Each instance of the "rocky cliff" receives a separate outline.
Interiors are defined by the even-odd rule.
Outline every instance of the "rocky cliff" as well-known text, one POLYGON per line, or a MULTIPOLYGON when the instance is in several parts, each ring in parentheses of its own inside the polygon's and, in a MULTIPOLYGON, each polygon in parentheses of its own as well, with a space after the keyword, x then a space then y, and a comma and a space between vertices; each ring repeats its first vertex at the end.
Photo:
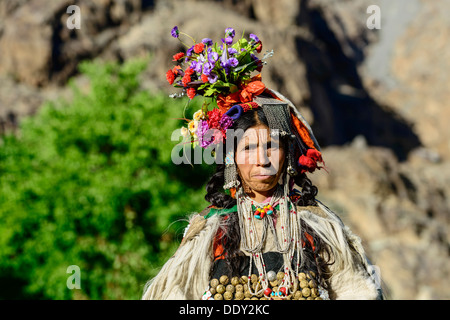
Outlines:
POLYGON ((0 131, 15 130, 21 116, 34 113, 45 100, 67 95, 64 85, 71 76, 82 85, 84 80, 76 74, 78 63, 85 59, 122 60, 151 54, 152 60, 141 84, 148 89, 170 91, 163 74, 171 66, 168 57, 182 47, 170 35, 170 30, 175 24, 198 40, 204 37, 219 39, 226 27, 234 27, 238 33, 255 33, 262 39, 265 49, 274 49, 275 55, 263 71, 263 81, 291 99, 311 124, 322 147, 328 172, 321 171, 310 177, 319 188, 319 198, 340 214, 345 222, 361 237, 374 264, 379 266, 390 297, 394 299, 423 299, 450 298, 450 247, 448 230, 450 213, 450 131, 446 122, 450 115, 448 81, 450 55, 448 1, 395 0, 351 0, 343 1, 305 0, 184 1, 116 0, 86 1, 21 0, 0 2, 0 131), (68 29, 65 24, 70 15, 65 11, 71 3, 81 7, 81 29, 68 29), (381 8, 381 29, 369 29, 366 25, 368 6, 374 4, 381 8))

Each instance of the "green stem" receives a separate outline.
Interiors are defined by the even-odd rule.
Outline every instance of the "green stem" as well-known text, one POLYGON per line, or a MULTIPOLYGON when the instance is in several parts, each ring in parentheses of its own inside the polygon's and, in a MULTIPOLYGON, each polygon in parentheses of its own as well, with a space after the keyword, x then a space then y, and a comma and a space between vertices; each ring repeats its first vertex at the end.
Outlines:
POLYGON ((183 32, 179 32, 179 33, 188 37, 192 40, 195 45, 196 43, 196 42, 194 38, 193 38, 189 35, 183 32))

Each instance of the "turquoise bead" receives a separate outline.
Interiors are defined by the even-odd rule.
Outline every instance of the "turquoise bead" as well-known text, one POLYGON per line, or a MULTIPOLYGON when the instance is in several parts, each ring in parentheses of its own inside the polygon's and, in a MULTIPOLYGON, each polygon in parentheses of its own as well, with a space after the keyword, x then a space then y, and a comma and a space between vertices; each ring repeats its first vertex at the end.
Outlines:
POLYGON ((267 215, 272 215, 273 213, 273 211, 272 210, 268 210, 267 213, 267 215))
POLYGON ((260 219, 262 218, 258 215, 255 215, 255 218, 259 220, 260 219))

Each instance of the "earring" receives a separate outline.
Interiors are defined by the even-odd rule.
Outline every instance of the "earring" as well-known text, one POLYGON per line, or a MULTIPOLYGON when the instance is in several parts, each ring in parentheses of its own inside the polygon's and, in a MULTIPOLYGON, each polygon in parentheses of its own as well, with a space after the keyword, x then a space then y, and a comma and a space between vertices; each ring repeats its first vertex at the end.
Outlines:
POLYGON ((234 153, 235 152, 232 151, 228 152, 225 158, 224 180, 224 187, 222 187, 226 190, 233 188, 237 188, 240 184, 238 177, 236 165, 234 159, 234 153))
POLYGON ((287 173, 292 177, 297 175, 298 173, 296 169, 296 162, 294 156, 294 146, 293 142, 291 142, 289 143, 287 159, 288 160, 287 173))

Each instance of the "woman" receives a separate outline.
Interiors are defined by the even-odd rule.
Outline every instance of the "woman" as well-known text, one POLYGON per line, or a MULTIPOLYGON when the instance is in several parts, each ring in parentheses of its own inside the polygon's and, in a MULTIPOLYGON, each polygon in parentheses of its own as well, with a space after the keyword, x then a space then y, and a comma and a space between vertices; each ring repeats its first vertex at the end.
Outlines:
MULTIPOLYGON (((217 169, 207 185, 205 199, 212 204, 200 213, 192 216, 179 248, 172 258, 165 264, 157 276, 148 283, 142 299, 310 299, 376 299, 381 297, 381 290, 377 284, 373 269, 366 257, 359 238, 352 233, 333 212, 316 199, 317 189, 306 176, 307 172, 312 173, 323 162, 319 146, 309 126, 290 101, 277 92, 265 87, 257 78, 252 81, 240 81, 239 101, 231 99, 232 92, 225 99, 217 98, 219 108, 206 112, 202 109, 193 117, 199 121, 194 136, 202 147, 219 146, 216 150, 217 169)), ((256 48, 254 43, 249 51, 256 48)))

